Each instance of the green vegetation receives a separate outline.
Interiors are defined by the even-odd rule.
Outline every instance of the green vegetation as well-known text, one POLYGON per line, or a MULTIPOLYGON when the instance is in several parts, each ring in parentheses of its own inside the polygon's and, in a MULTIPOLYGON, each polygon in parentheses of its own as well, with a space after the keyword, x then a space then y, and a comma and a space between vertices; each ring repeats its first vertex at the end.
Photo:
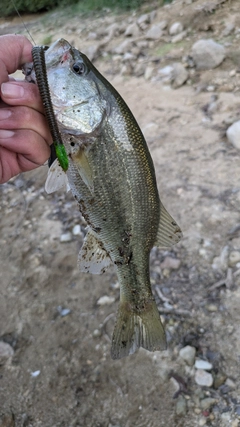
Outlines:
POLYGON ((44 11, 51 10, 59 6, 59 7, 74 6, 77 12, 81 13, 86 13, 94 11, 99 11, 105 8, 109 8, 113 9, 124 10, 135 9, 141 6, 144 2, 144 0, 12 0, 1 0, 0 5, 0 15, 1 17, 13 15, 16 15, 16 8, 20 14, 29 13, 35 13, 40 11, 44 11), (14 3, 16 7, 15 10, 14 3))

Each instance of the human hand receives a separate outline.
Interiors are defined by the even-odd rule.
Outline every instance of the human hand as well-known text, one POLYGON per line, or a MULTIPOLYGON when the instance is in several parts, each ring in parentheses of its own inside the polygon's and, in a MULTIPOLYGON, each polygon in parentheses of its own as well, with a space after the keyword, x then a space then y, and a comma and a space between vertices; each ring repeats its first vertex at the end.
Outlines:
POLYGON ((51 135, 44 115, 43 108, 37 86, 23 81, 13 81, 8 75, 14 73, 17 69, 21 69, 22 65, 27 62, 32 62, 32 57, 31 52, 32 46, 25 36, 15 35, 0 36, 0 86, 1 84, 0 99, 0 183, 4 183, 14 176, 21 172, 32 170, 43 164, 48 158, 50 154, 50 150, 49 146, 52 141, 51 135))

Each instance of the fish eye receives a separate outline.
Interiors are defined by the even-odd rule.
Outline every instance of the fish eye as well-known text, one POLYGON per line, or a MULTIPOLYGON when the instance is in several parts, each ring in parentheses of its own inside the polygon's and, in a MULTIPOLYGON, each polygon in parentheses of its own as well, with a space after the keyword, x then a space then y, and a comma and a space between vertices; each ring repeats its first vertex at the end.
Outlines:
POLYGON ((81 75, 85 74, 86 70, 86 67, 84 63, 82 62, 77 62, 73 64, 72 68, 73 70, 76 74, 81 75))

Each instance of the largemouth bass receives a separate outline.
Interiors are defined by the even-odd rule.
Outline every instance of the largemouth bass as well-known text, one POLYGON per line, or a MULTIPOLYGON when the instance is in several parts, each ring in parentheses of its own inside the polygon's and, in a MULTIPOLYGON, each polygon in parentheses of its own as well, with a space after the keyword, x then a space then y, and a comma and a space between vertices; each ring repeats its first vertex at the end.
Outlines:
MULTIPOLYGON (((68 158, 68 168, 66 172, 61 169, 57 160, 50 167, 46 185, 47 193, 69 185, 80 210, 88 225, 88 230, 79 254, 78 262, 80 271, 96 274, 103 273, 111 263, 115 265, 120 286, 120 303, 112 340, 111 355, 114 360, 134 353, 140 346, 150 351, 162 350, 166 348, 165 334, 151 289, 149 270, 149 257, 151 248, 155 245, 161 247, 170 247, 179 241, 182 234, 180 229, 161 203, 158 192, 153 162, 143 135, 133 115, 119 94, 106 79, 102 76, 85 55, 74 48, 64 39, 60 39, 49 47, 45 52, 45 60, 48 83, 51 95, 53 109, 61 136, 68 158)), ((33 70, 30 78, 36 80, 33 70)))

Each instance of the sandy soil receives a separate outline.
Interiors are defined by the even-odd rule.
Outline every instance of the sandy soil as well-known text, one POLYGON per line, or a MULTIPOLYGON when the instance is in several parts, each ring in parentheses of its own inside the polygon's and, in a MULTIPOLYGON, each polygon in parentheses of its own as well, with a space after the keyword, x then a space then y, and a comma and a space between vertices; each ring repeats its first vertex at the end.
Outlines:
MULTIPOLYGON (((0 340, 11 345, 14 355, 0 359, 0 426, 68 427, 72 426, 97 427, 220 426, 239 427, 238 417, 240 381, 239 361, 240 355, 240 265, 229 262, 229 253, 240 250, 240 217, 239 152, 229 144, 224 134, 226 121, 239 114, 240 101, 239 90, 218 90, 217 108, 209 118, 203 107, 211 101, 212 92, 197 89, 199 82, 211 83, 214 79, 228 76, 230 70, 238 68, 229 59, 215 71, 201 73, 196 82, 175 90, 159 81, 147 81, 142 77, 110 74, 111 63, 98 57, 97 66, 120 92, 131 108, 146 136, 155 165, 160 196, 169 211, 182 227, 184 239, 170 251, 153 250, 151 258, 151 276, 153 289, 167 333, 168 351, 151 353, 141 349, 134 355, 118 362, 110 359, 110 343, 119 296, 114 269, 101 276, 83 275, 77 271, 77 255, 83 239, 84 222, 71 195, 62 193, 47 195, 44 190, 47 166, 20 176, 1 186, 0 259, 0 340), (179 350, 186 345, 195 346, 198 357, 211 361, 214 384, 209 387, 201 387, 195 383, 195 368, 187 365, 179 356, 179 350), (78 223, 81 227, 81 234, 72 237, 68 243, 60 243, 60 235, 73 230, 78 223), (114 303, 100 306, 96 303, 104 295, 114 297, 114 303), (177 269, 162 263, 168 257, 181 261, 177 269), (210 397, 216 402, 205 410, 201 401, 210 397), (176 397, 176 376, 182 385, 182 393, 176 397), (215 257, 221 257, 217 268, 212 265, 215 257), (183 412, 178 410, 183 396, 183 412), (66 316, 63 309, 70 310, 66 316)), ((237 2, 225 3, 213 13, 204 18, 217 27, 223 18, 236 14, 237 2)), ((178 3, 165 11, 174 21, 179 15, 178 3)))

